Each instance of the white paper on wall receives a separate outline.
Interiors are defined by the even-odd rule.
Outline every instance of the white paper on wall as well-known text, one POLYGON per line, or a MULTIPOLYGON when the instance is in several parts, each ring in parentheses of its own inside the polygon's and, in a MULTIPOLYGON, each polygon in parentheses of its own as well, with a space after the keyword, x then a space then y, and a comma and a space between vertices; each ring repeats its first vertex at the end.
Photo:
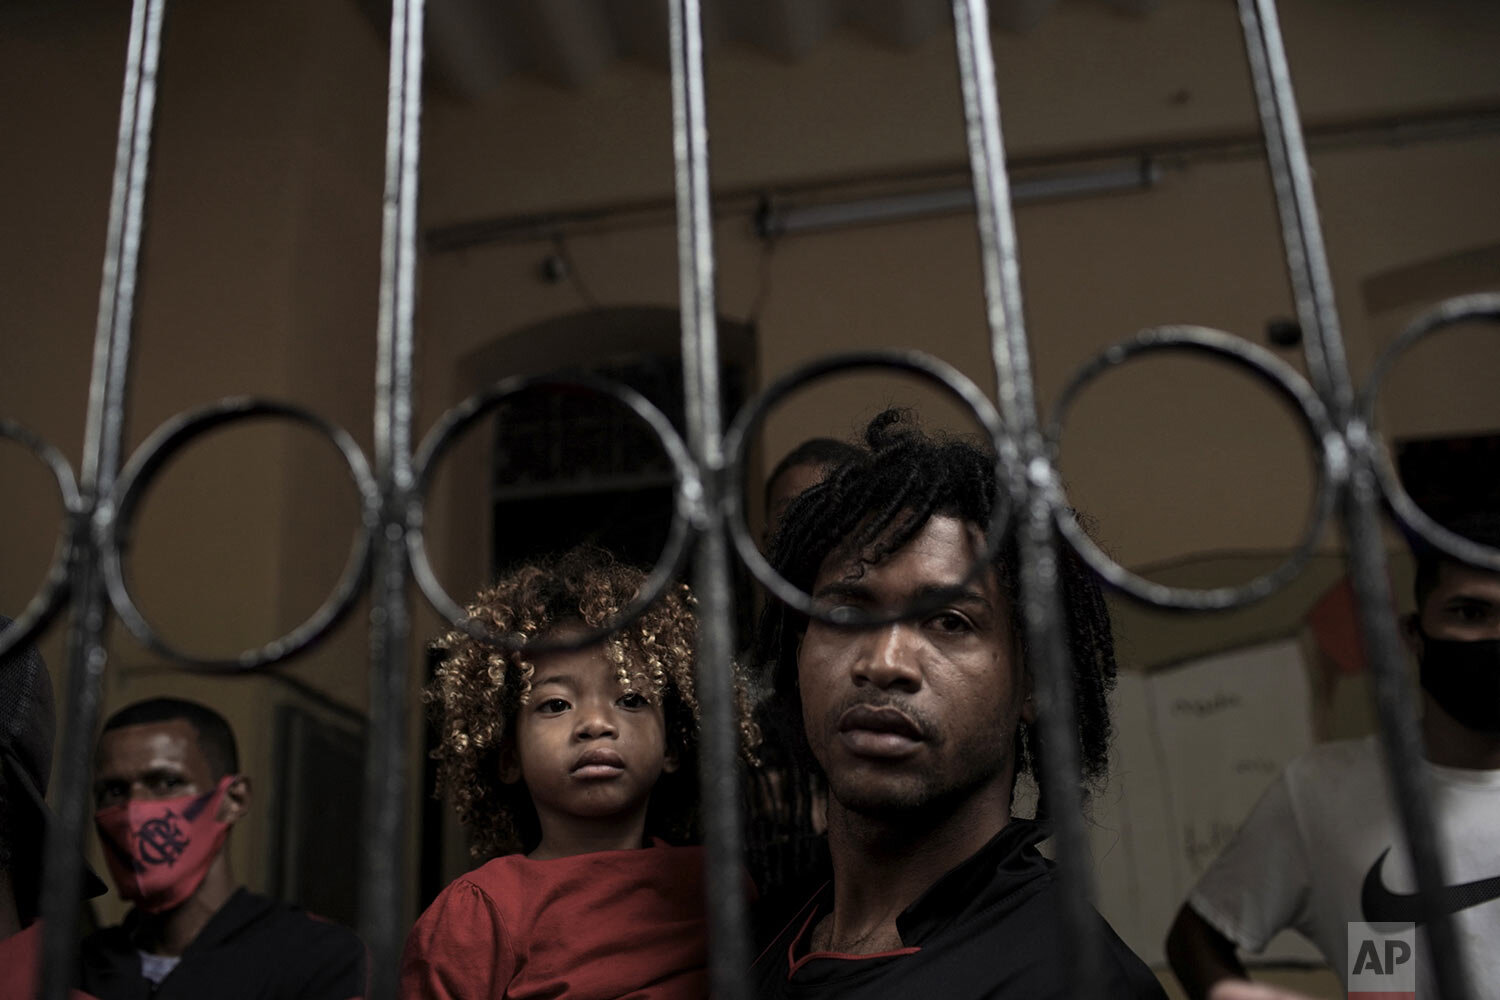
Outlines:
MULTIPOLYGON (((1219 653, 1155 672, 1121 674, 1114 698, 1115 752, 1111 785, 1094 799, 1092 836, 1100 910, 1127 944, 1150 965, 1163 964, 1163 939, 1188 890, 1229 840, 1267 786, 1290 760, 1311 746, 1311 709, 1302 653, 1296 639, 1284 639, 1219 653)), ((1269 944, 1261 961, 1319 962, 1318 952, 1296 935, 1283 934, 1269 944)))

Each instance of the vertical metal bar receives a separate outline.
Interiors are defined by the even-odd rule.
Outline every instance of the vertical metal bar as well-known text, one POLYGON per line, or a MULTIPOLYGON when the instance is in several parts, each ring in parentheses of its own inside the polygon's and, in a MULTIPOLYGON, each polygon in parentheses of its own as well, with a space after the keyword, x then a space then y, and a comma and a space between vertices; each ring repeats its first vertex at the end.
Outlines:
POLYGON ((365 835, 361 868, 360 926, 371 956, 370 1000, 395 1000, 405 914, 405 822, 406 802, 409 608, 407 591, 410 571, 404 538, 412 486, 411 451, 414 321, 416 294, 416 233, 423 41, 423 0, 395 0, 392 16, 375 417, 376 470, 382 502, 375 552, 370 623, 371 684, 364 792, 365 835))
POLYGON ((1059 930, 1074 948, 1070 996, 1100 998, 1101 945, 1092 908, 1091 864, 1083 817, 1072 665, 1067 643, 1052 507, 1059 500, 1054 474, 1038 424, 1019 279, 1019 265, 985 0, 953 0, 955 30, 981 246, 983 282, 1000 411, 1007 426, 1008 468, 1015 470, 1007 486, 1011 497, 1022 504, 1017 511, 1024 626, 1027 643, 1027 665, 1037 686, 1043 747, 1041 777, 1058 847, 1064 923, 1059 930))
POLYGON ((1287 263, 1299 320, 1305 334, 1305 350, 1312 382, 1340 426, 1347 420, 1353 405, 1353 396, 1325 251, 1322 240, 1310 170, 1273 1, 1256 8, 1263 0, 1239 0, 1241 18, 1280 218, 1287 263))
POLYGON ((1274 0, 1237 0, 1278 207, 1290 279, 1303 332, 1311 378, 1348 444, 1350 468, 1341 499, 1342 525, 1365 648, 1369 651, 1376 709, 1396 805, 1410 849, 1432 953, 1431 963, 1442 995, 1450 999, 1470 997, 1469 980, 1451 917, 1436 906, 1445 879, 1421 737, 1404 672, 1378 516, 1379 495, 1369 434, 1354 406, 1354 394, 1341 334, 1305 147, 1274 0))
POLYGON ((694 565, 694 588, 699 603, 698 692, 701 712, 700 767, 706 855, 706 900, 710 929, 710 994, 721 1000, 735 1000, 745 995, 744 971, 749 965, 748 930, 743 892, 739 806, 736 771, 738 728, 735 724, 731 670, 734 647, 732 591, 722 489, 723 453, 706 115, 699 0, 672 0, 670 10, 675 175, 685 400, 689 445, 703 476, 702 529, 694 565))
POLYGON ((64 1000, 73 983, 83 847, 94 730, 98 722, 107 654, 105 639, 108 611, 96 541, 113 515, 108 504, 120 463, 149 160, 165 0, 135 0, 131 16, 90 389, 80 487, 81 507, 73 516, 69 572, 73 596, 73 613, 68 636, 67 721, 60 759, 56 822, 49 828, 43 887, 44 944, 42 951, 41 997, 45 1000, 64 1000))

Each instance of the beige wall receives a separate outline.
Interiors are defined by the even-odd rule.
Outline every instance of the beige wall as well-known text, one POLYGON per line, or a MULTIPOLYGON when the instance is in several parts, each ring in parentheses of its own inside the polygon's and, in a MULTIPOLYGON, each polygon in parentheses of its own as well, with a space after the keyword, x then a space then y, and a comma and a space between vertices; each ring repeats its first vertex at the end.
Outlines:
MULTIPOLYGON (((965 150, 951 35, 937 34, 912 52, 875 47, 854 31, 840 31, 792 66, 734 47, 712 51, 706 74, 715 184, 732 188, 963 160, 965 150)), ((1000 90, 1012 153, 1127 144, 1148 136, 1207 134, 1255 126, 1234 8, 1209 0, 1164 0, 1150 16, 1138 19, 1113 15, 1088 2, 1060 2, 1031 34, 994 36, 1000 90)), ((439 224, 478 215, 645 197, 671 192, 670 91, 665 77, 634 65, 618 64, 581 95, 517 77, 477 107, 432 107, 428 117, 427 220, 439 224)), ((1488 54, 1500 33, 1500 20, 1490 5, 1463 0, 1440 0, 1417 7, 1394 0, 1318 0, 1284 5, 1285 35, 1304 115, 1312 122, 1495 98, 1500 72, 1488 54)))
MULTIPOLYGON (((384 50, 352 3, 279 3, 176 4, 170 12, 129 434, 131 448, 168 416, 228 393, 263 393, 307 404, 369 446, 384 115, 384 50)), ((99 1, 0 21, 0 125, 12 151, 0 163, 0 413, 29 423, 78 461, 122 62, 124 12, 99 1)), ((1022 208, 1017 216, 1039 394, 1048 405, 1071 370, 1102 347, 1150 323, 1197 322, 1259 339, 1265 320, 1291 310, 1265 169, 1256 162, 1193 162, 1145 193, 1022 208)), ((1096 514, 1109 548, 1132 566, 1204 549, 1277 549, 1296 535, 1307 491, 1295 430, 1231 380, 1167 367, 1100 383, 1070 421, 1063 462, 1075 502, 1096 514)), ((341 565, 354 521, 352 495, 321 444, 275 428, 238 432, 174 467, 146 514, 138 544, 142 598, 168 630, 196 648, 228 651, 286 630, 315 606, 341 565)), ((729 217, 717 227, 719 311, 741 319, 769 275, 757 359, 763 380, 826 352, 876 345, 922 347, 991 388, 973 221, 959 217, 785 239, 767 261, 745 218, 729 217)), ((962 163, 963 138, 950 36, 898 53, 841 33, 792 66, 733 48, 712 53, 709 88, 715 185, 732 189, 962 163)), ((1165 0, 1149 18, 1122 18, 1092 3, 1061 3, 1034 33, 995 39, 1012 151, 1032 154, 1253 129, 1253 113, 1232 8, 1207 0, 1165 0)), ((429 226, 494 215, 667 196, 671 189, 668 82, 650 69, 620 64, 581 94, 518 78, 476 105, 429 100, 425 120, 423 216, 429 226)), ((1362 372, 1391 331, 1365 317, 1365 282, 1409 265, 1500 243, 1500 201, 1493 197, 1500 137, 1391 148, 1359 148, 1317 155, 1318 189, 1352 363, 1362 372)), ((1285 5, 1287 41, 1306 119, 1317 123, 1500 99, 1500 7, 1469 1, 1326 0, 1285 5)), ((427 256, 422 270, 417 437, 452 403, 463 360, 512 331, 583 308, 574 288, 537 279, 546 244, 507 245, 427 256)), ((675 238, 667 225, 575 238, 569 250, 604 305, 676 304, 675 238)), ((0 606, 20 607, 49 556, 56 522, 44 484, 2 448, 0 466, 22 486, 0 502, 0 563, 23 570, 0 580, 0 606)), ((810 432, 846 433, 896 390, 864 383, 804 397, 770 423, 764 452, 773 458, 810 432)), ((363 615, 355 615, 328 644, 286 669, 356 708, 366 689, 363 615)), ((203 682, 239 728, 250 761, 266 762, 273 681, 203 682)), ((1469 424, 1500 424, 1488 376, 1473 366, 1445 374, 1469 424)), ((145 689, 126 676, 154 676, 160 659, 117 635, 110 707, 145 689)), ((255 827, 235 847, 252 885, 265 869, 255 827)), ((436 554, 485 528, 450 521, 436 554)), ((55 668, 61 659, 60 627, 43 644, 55 668)), ((415 640, 437 628, 424 612, 415 640)))
MULTIPOLYGON (((1032 346, 1041 401, 1048 406, 1069 374, 1093 353, 1147 325, 1175 322, 1210 325, 1262 342, 1265 320, 1292 313, 1269 184, 1260 162, 1207 162, 1172 170, 1148 193, 1021 208, 1018 224, 1032 346)), ((1203 549, 1281 547, 1299 537, 1310 486, 1301 434, 1264 395, 1218 373, 1189 382, 1170 361, 1104 380, 1082 399, 1068 426, 1063 463, 1074 502, 1094 514, 1109 548, 1126 564, 1148 563, 1203 549)), ((982 386, 992 387, 972 220, 960 217, 787 238, 766 263, 747 220, 736 216, 717 226, 719 309, 738 318, 755 301, 763 269, 770 286, 759 325, 763 380, 827 352, 871 346, 919 347, 952 362, 982 386)), ((750 53, 720 50, 708 67, 711 153, 716 184, 732 189, 963 162, 964 146, 951 37, 936 37, 913 52, 887 52, 850 35, 833 38, 797 66, 772 65, 750 53)), ((1084 4, 1060 5, 1032 35, 995 38, 1011 152, 1021 155, 1253 129, 1255 124, 1237 23, 1228 5, 1180 1, 1141 20, 1113 17, 1084 4)), ((671 178, 667 81, 641 68, 620 66, 598 87, 578 95, 520 80, 475 107, 437 106, 428 114, 426 216, 430 224, 668 195, 671 178)), ((1360 283, 1386 270, 1500 241, 1500 206, 1484 194, 1500 158, 1500 140, 1488 138, 1415 147, 1350 149, 1316 156, 1321 205, 1352 365, 1361 377, 1373 354, 1360 283)), ((1287 4, 1285 32, 1304 115, 1313 124, 1492 99, 1500 92, 1500 69, 1486 48, 1500 38, 1500 12, 1483 4, 1287 4)), ((582 308, 570 285, 544 285, 535 275, 547 244, 485 246, 428 258, 424 274, 425 368, 435 376, 464 353, 533 322, 582 308)), ((594 296, 606 305, 675 302, 675 234, 664 226, 574 238, 569 249, 594 296)), ((765 453, 774 458, 811 433, 847 434, 883 402, 911 399, 903 390, 847 380, 790 401, 768 424, 765 453)), ((1446 370, 1449 397, 1466 400, 1494 427, 1500 416, 1481 367, 1446 370)), ((427 396, 423 415, 432 420, 446 401, 427 396)))
MULTIPOLYGON (((139 318, 126 442, 127 454, 167 417, 227 395, 253 393, 297 402, 346 427, 368 448, 383 138, 384 54, 377 39, 347 4, 173 5, 167 25, 139 318)), ((17 138, 4 166, 6 236, 0 243, 5 305, 0 323, 0 410, 41 432, 78 464, 125 43, 126 11, 117 4, 80 4, 67 13, 19 14, 0 36, 5 132, 17 138)), ((203 439, 165 473, 142 513, 132 561, 139 603, 165 635, 192 651, 224 655, 270 640, 308 615, 331 586, 358 521, 358 509, 327 448, 307 433, 267 423, 203 439)), ((256 780, 261 806, 231 843, 237 872, 256 888, 266 883, 273 705, 296 698, 270 678, 185 677, 115 628, 105 710, 171 689, 221 709, 241 737, 243 766, 256 780)), ((55 539, 55 502, 13 448, 5 448, 4 471, 25 477, 27 489, 4 497, 3 565, 19 570, 0 581, 0 604, 13 610, 28 600, 55 539)), ((355 621, 336 639, 286 669, 347 704, 364 703, 364 630, 355 621)), ((63 628, 54 625, 41 645, 62 690, 63 628)), ((101 915, 119 916, 111 896, 101 915)))

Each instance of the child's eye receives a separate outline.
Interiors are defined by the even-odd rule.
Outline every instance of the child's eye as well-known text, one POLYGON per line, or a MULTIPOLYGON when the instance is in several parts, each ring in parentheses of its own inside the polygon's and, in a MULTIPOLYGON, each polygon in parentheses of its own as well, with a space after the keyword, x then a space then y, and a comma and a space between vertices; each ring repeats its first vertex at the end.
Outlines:
POLYGON ((536 711, 541 714, 558 714, 568 710, 571 706, 565 699, 554 697, 540 701, 536 707, 536 711))
POLYGON ((621 707, 629 709, 636 709, 644 707, 649 703, 645 697, 636 692, 629 692, 622 696, 617 702, 621 707))

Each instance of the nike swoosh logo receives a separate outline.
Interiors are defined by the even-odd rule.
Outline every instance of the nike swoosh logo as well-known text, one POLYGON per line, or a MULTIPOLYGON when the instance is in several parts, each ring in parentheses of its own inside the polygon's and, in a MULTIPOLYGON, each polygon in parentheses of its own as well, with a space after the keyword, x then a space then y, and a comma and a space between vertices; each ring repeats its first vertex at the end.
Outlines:
MULTIPOLYGON (((1383 863, 1390 850, 1388 847, 1376 860, 1365 877, 1362 888, 1361 903, 1364 919, 1368 923, 1402 922, 1421 925, 1424 921, 1419 895, 1415 893, 1401 894, 1392 892, 1385 887, 1381 875, 1383 863)), ((1500 898, 1500 875, 1439 889, 1435 905, 1440 913, 1450 914, 1500 898)))

